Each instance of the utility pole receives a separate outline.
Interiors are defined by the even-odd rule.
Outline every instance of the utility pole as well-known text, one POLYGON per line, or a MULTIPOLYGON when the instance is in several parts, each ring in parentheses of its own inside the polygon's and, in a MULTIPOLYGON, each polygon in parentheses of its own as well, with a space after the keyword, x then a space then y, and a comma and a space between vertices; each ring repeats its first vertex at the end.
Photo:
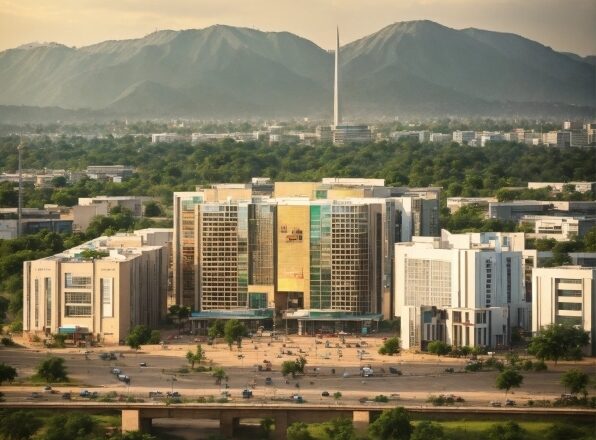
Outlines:
POLYGON ((21 136, 20 142, 17 148, 18 152, 18 214, 17 233, 17 237, 21 237, 22 233, 22 153, 24 146, 23 138, 21 136))

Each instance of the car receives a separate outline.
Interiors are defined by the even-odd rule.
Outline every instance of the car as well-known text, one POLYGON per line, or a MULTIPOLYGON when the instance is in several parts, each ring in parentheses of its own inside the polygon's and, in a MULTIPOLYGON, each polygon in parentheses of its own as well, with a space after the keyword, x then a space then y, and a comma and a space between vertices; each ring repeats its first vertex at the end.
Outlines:
POLYGON ((119 375, 122 374, 122 370, 118 368, 112 368, 111 371, 111 373, 115 375, 119 375))
POLYGON ((122 374, 118 374, 118 380, 122 381, 123 382, 130 381, 130 377, 128 375, 122 374))
POLYGON ((272 383, 272 378, 270 377, 266 377, 265 382, 266 385, 271 385, 272 383))
POLYGON ((516 404, 517 403, 513 400, 511 400, 507 399, 505 403, 505 406, 515 406, 516 404))
POLYGON ((394 367, 389 367, 389 372, 392 374, 396 374, 401 376, 402 374, 401 370, 398 369, 394 367))
POLYGON ((374 373, 372 368, 368 367, 363 367, 361 370, 361 376, 364 377, 372 377, 374 373))
POLYGON ((80 397, 87 398, 91 396, 91 393, 87 390, 81 390, 79 394, 80 397))
POLYGON ((52 393, 52 387, 50 386, 46 386, 43 388, 43 392, 46 393, 52 393))
POLYGON ((168 397, 174 397, 178 398, 182 396, 181 395, 179 392, 175 391, 173 392, 167 392, 166 395, 168 397))
POLYGON ((142 362, 138 364, 140 365, 138 366, 143 367, 147 367, 147 363, 146 362, 142 362))
POLYGON ((149 397, 152 398, 156 398, 163 397, 163 393, 159 391, 155 390, 156 391, 150 391, 149 393, 149 397))
POLYGON ((242 397, 246 399, 251 398, 253 397, 253 393, 252 391, 248 389, 244 389, 242 392, 242 397))
POLYGON ((296 403, 303 403, 304 401, 303 397, 300 395, 295 394, 295 395, 292 396, 292 400, 296 403))
POLYGON ((33 399, 41 398, 41 394, 37 392, 32 392, 30 396, 33 399))
POLYGON ((497 401, 493 401, 489 402, 492 407, 501 407, 501 402, 497 401))
POLYGON ((61 398, 64 400, 71 400, 71 393, 69 392, 65 392, 67 393, 63 393, 61 398))
POLYGON ((330 395, 328 391, 323 391, 321 394, 322 397, 329 397, 330 395))

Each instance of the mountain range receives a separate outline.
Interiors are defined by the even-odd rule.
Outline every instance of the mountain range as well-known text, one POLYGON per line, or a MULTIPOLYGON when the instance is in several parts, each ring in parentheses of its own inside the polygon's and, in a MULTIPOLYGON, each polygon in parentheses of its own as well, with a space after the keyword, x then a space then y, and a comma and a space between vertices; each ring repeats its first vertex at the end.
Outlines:
MULTIPOLYGON (((65 111, 85 109, 84 114, 124 117, 188 117, 209 119, 270 117, 277 118, 297 117, 330 118, 332 110, 333 54, 308 40, 287 32, 265 32, 253 29, 216 25, 203 29, 158 31, 138 39, 104 42, 80 48, 72 48, 58 43, 25 45, 0 52, 0 120, 5 120, 32 107, 56 107, 65 111)), ((553 114, 594 116, 596 106, 596 58, 560 52, 517 35, 476 29, 455 30, 430 21, 413 21, 392 24, 370 35, 345 45, 340 48, 342 102, 344 114, 353 119, 415 115, 546 115, 553 114)))

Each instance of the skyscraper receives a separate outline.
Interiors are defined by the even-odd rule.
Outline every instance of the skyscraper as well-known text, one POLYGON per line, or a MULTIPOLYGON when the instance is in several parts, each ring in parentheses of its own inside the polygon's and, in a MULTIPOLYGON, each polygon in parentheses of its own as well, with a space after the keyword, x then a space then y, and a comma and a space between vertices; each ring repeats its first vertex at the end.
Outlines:
POLYGON ((335 55, 334 85, 334 127, 337 127, 341 122, 340 108, 339 91, 339 52, 340 48, 339 43, 339 30, 337 27, 337 35, 335 55))

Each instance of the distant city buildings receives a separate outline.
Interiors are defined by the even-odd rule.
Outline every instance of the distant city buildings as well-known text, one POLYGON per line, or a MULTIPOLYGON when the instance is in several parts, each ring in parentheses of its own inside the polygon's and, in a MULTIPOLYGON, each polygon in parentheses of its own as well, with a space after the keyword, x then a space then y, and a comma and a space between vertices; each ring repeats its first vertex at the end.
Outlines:
POLYGON ((96 341, 114 344, 121 342, 135 325, 141 324, 156 328, 166 312, 169 252, 171 240, 171 230, 150 229, 128 234, 119 234, 109 237, 101 237, 56 255, 33 261, 24 261, 23 300, 23 330, 30 335, 64 334, 75 340, 96 341))
POLYGON ((132 168, 121 165, 91 165, 87 167, 86 172, 87 177, 94 180, 102 180, 116 182, 121 182, 126 179, 132 177, 133 172, 132 168))
MULTIPOLYGON (((43 230, 47 230, 52 232, 70 234, 73 230, 73 221, 68 219, 61 219, 59 211, 55 210, 31 208, 23 208, 22 215, 22 230, 23 234, 33 234, 43 230)), ((0 208, 0 239, 13 239, 18 237, 18 212, 17 208, 0 208)))

